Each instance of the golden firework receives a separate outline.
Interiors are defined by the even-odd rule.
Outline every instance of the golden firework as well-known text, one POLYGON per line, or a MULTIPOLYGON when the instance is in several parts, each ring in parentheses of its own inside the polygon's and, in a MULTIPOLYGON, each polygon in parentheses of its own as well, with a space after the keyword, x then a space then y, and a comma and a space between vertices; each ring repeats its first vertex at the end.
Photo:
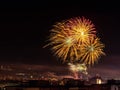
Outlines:
POLYGON ((104 44, 102 44, 102 41, 101 43, 99 38, 91 38, 91 39, 87 41, 83 44, 82 44, 80 49, 81 53, 80 57, 82 61, 86 64, 91 65, 95 63, 100 57, 101 55, 105 55, 104 51, 103 53, 104 44))
POLYGON ((89 39, 96 36, 95 34, 96 34, 95 28, 93 23, 88 19, 78 17, 76 18, 72 18, 68 20, 56 23, 53 27, 53 29, 51 31, 50 37, 49 39, 50 43, 45 46, 47 46, 51 45, 52 46, 51 49, 53 51, 54 55, 55 55, 60 58, 64 62, 76 62, 74 61, 79 60, 80 54, 81 54, 80 47, 84 42, 88 42, 89 39))
POLYGON ((70 31, 71 29, 74 34, 74 37, 77 43, 80 44, 83 42, 86 42, 88 39, 96 36, 96 33, 94 25, 89 19, 87 19, 83 18, 85 17, 81 18, 77 17, 79 18, 73 18, 68 21, 70 26, 70 31))

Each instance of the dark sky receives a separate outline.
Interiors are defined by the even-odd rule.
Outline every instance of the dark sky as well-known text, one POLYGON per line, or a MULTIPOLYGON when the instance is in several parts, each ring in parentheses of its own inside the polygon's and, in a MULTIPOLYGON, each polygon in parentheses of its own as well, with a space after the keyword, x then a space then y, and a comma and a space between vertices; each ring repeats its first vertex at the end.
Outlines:
POLYGON ((49 2, 52 0, 46 1, 46 0, 43 2, 21 1, 1 1, 0 4, 0 63, 21 63, 28 64, 49 65, 58 65, 62 66, 62 64, 57 58, 52 55, 50 50, 48 49, 50 48, 41 48, 46 44, 47 36, 49 35, 49 31, 52 27, 52 25, 56 22, 74 17, 81 16, 79 17, 83 16, 91 20, 95 24, 98 35, 101 39, 101 41, 105 44, 105 48, 104 50, 106 54, 106 56, 102 57, 99 62, 99 63, 94 66, 94 68, 99 68, 103 67, 109 71, 112 67, 112 70, 118 70, 119 73, 120 65, 120 40, 120 14, 119 10, 120 6, 115 2, 110 1, 108 2, 93 1, 91 2, 86 0, 86 1, 75 2, 70 1, 66 2, 61 1, 57 1, 49 2), (117 63, 112 63, 115 62, 117 63))

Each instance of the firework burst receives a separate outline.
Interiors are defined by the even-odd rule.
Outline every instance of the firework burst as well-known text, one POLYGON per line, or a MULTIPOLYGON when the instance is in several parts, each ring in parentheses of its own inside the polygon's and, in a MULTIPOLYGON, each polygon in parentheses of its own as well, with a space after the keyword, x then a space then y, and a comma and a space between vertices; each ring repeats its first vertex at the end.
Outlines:
POLYGON ((87 41, 83 44, 82 43, 80 50, 81 48, 80 52, 81 50, 81 56, 80 57, 82 61, 86 64, 91 65, 95 63, 100 57, 101 56, 106 54, 103 52, 104 44, 102 44, 102 41, 101 43, 99 38, 93 38, 87 41))
POLYGON ((85 42, 89 39, 96 36, 96 33, 94 25, 89 19, 87 19, 83 18, 85 17, 81 18, 77 17, 79 18, 73 18, 69 20, 68 19, 68 24, 70 28, 70 30, 74 33, 74 37, 76 41, 77 42, 79 43, 77 44, 82 44, 80 43, 85 42))
POLYGON ((51 45, 52 46, 51 49, 53 51, 54 55, 55 55, 60 58, 63 62, 74 62, 79 59, 81 53, 80 49, 81 45, 85 42, 88 42, 89 39, 95 37, 96 37, 96 33, 94 25, 89 19, 81 18, 77 17, 79 18, 72 18, 68 20, 56 23, 53 27, 53 30, 52 28, 49 40, 51 42, 44 47, 51 45))

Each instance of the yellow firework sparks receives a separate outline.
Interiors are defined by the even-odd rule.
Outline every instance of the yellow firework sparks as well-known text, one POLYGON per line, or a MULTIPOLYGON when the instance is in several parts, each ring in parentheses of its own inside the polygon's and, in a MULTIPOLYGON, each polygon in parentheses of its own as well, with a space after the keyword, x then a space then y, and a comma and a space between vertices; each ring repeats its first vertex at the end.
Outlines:
POLYGON ((80 44, 83 42, 87 42, 85 41, 92 37, 95 37, 96 32, 95 29, 94 24, 88 19, 83 18, 85 17, 81 18, 77 17, 79 18, 75 18, 71 19, 68 21, 70 26, 70 31, 71 29, 74 34, 74 37, 77 43, 78 42, 80 44))
POLYGON ((80 55, 80 53, 79 49, 83 42, 84 42, 88 41, 91 37, 95 37, 95 33, 96 33, 94 26, 90 20, 89 19, 81 18, 77 17, 79 18, 74 18, 64 21, 57 23, 54 25, 52 31, 51 29, 51 34, 49 39, 50 43, 45 46, 47 46, 51 45, 53 47, 51 48, 55 55, 63 60, 63 62, 69 62, 67 61, 73 62, 79 59, 80 55))
POLYGON ((74 44, 74 39, 72 35, 71 35, 67 32, 65 30, 61 30, 56 32, 56 30, 59 30, 57 29, 53 29, 52 32, 50 39, 51 43, 48 44, 52 45, 52 48, 51 48, 55 55, 56 55, 64 61, 62 62, 65 62, 67 58, 68 59, 72 61, 77 57, 78 57, 77 51, 77 47, 75 43, 74 44))
POLYGON ((81 53, 81 60, 86 64, 91 65, 95 63, 101 55, 105 55, 104 51, 103 53, 104 44, 101 43, 99 38, 91 38, 91 39, 87 41, 83 44, 82 44, 80 49, 81 53))

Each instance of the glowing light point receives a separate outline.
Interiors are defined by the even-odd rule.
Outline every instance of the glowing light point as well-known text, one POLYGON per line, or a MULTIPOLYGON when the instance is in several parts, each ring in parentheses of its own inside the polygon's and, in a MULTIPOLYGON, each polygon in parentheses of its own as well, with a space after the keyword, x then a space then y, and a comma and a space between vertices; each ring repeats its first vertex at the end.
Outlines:
POLYGON ((102 80, 101 79, 97 79, 96 82, 96 84, 102 84, 102 80))
POLYGON ((84 32, 81 32, 82 37, 84 34, 84 32))
POLYGON ((71 44, 72 42, 72 38, 67 38, 66 43, 67 44, 71 44))
POLYGON ((94 51, 94 47, 92 46, 91 45, 89 49, 91 52, 94 51))

